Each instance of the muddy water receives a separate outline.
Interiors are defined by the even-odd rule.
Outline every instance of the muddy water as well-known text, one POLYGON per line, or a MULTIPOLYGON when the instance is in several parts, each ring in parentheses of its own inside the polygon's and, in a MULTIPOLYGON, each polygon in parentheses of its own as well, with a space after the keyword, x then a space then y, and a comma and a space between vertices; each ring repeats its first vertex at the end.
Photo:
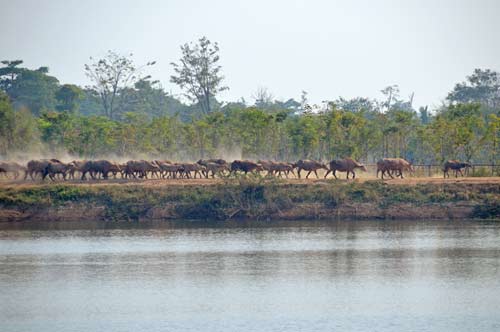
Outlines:
POLYGON ((242 227, 238 224, 176 228, 152 225, 91 224, 91 230, 80 224, 28 224, 4 225, 0 233, 0 331, 343 331, 500 331, 500 222, 385 222, 275 223, 270 227, 242 227))

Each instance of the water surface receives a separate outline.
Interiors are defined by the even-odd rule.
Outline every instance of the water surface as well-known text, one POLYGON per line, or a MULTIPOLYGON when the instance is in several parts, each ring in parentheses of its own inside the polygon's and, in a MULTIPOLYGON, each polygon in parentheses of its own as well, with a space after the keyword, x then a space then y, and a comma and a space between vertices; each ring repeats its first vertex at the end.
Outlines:
POLYGON ((0 225, 0 331, 322 331, 342 330, 365 331, 500 331, 500 222, 434 222, 376 221, 315 223, 308 222, 272 223, 270 227, 250 227, 241 224, 201 226, 195 224, 180 228, 165 224, 125 225, 121 224, 99 224, 32 223, 0 225))

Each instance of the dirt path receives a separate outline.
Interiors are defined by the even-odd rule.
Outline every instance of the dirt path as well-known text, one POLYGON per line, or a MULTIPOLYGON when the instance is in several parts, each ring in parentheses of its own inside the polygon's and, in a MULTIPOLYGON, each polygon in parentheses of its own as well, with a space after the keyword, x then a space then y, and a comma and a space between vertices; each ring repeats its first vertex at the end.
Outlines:
MULTIPOLYGON (((0 188, 6 188, 10 187, 23 188, 37 187, 54 184, 66 184, 78 186, 134 186, 139 185, 147 187, 193 186, 206 186, 223 183, 225 182, 221 179, 173 179, 161 180, 157 179, 139 180, 114 179, 106 180, 78 181, 59 181, 53 182, 47 179, 45 182, 39 181, 27 181, 2 179, 0 182, 0 188)), ((392 185, 402 185, 433 184, 454 183, 477 184, 498 184, 500 187, 500 177, 474 177, 452 178, 445 179, 436 177, 410 177, 402 179, 394 179, 382 180, 386 183, 392 185)), ((348 181, 364 182, 369 181, 376 181, 376 177, 364 177, 353 180, 340 179, 336 180, 328 179, 283 179, 281 183, 294 184, 301 184, 305 185, 310 184, 346 183, 348 181)))

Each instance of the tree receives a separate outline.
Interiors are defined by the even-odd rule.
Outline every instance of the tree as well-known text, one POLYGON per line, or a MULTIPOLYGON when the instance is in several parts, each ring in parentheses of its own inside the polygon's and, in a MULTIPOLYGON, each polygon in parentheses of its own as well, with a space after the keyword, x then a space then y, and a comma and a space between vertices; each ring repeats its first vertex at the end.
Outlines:
POLYGON ((217 93, 229 88, 221 85, 224 78, 220 72, 222 67, 218 65, 219 57, 219 48, 217 42, 213 43, 205 37, 198 39, 198 44, 187 43, 181 46, 182 57, 179 59, 179 63, 171 63, 175 71, 176 75, 171 76, 171 81, 186 91, 185 95, 190 100, 199 104, 204 114, 208 114, 212 111, 211 104, 211 97, 215 97, 217 93))
POLYGON ((269 107, 273 102, 274 97, 272 93, 265 87, 259 87, 256 91, 252 96, 255 100, 255 105, 257 108, 264 109, 269 107))
POLYGON ((391 85, 393 86, 388 86, 382 90, 380 91, 386 96, 387 100, 386 101, 382 103, 382 106, 386 108, 386 110, 390 110, 391 109, 393 100, 397 100, 399 97, 399 86, 397 85, 391 85))
POLYGON ((122 90, 133 85, 140 80, 148 77, 141 76, 142 71, 145 67, 154 65, 156 62, 149 62, 145 65, 140 67, 136 67, 131 59, 132 55, 124 56, 109 50, 107 54, 104 58, 97 60, 90 58, 93 63, 85 65, 85 73, 93 83, 92 88, 99 94, 104 111, 106 116, 111 119, 116 118, 115 109, 117 100, 122 90))
POLYGON ((468 75, 465 82, 457 83, 452 91, 447 95, 447 100, 453 103, 467 103, 476 102, 494 108, 500 107, 500 73, 489 69, 483 70, 479 69, 475 69, 471 76, 468 75))
POLYGON ((5 67, 0 68, 0 89, 5 91, 10 98, 15 109, 26 107, 35 115, 39 115, 42 110, 50 110, 55 108, 56 103, 55 94, 59 87, 59 82, 55 77, 49 76, 47 67, 41 67, 35 70, 18 67, 22 62, 20 59, 13 61, 2 61, 5 67))
POLYGON ((58 101, 56 109, 60 111, 66 111, 75 112, 78 110, 80 101, 84 98, 84 93, 82 89, 75 85, 70 84, 62 85, 55 95, 57 101, 58 101))
POLYGON ((9 98, 6 94, 0 91, 0 155, 5 155, 11 147, 13 143, 13 131, 15 115, 14 111, 10 103, 9 98))
POLYGON ((22 69, 17 67, 23 63, 23 60, 14 60, 12 61, 4 60, 0 62, 0 63, 6 66, 1 68, 0 69, 0 89, 5 91, 8 95, 15 80, 22 69))

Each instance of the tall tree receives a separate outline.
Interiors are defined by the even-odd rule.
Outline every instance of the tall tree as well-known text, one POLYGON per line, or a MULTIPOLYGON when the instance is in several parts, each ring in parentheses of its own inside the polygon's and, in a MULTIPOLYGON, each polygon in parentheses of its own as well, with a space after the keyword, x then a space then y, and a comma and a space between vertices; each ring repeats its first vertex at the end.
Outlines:
POLYGON ((179 59, 179 63, 171 63, 175 71, 176 75, 171 76, 171 81, 186 91, 185 95, 193 102, 198 102, 204 114, 208 114, 212 111, 211 100, 218 93, 229 88, 221 84, 224 78, 221 74, 221 66, 218 64, 219 60, 219 48, 216 42, 213 43, 205 37, 199 39, 197 44, 187 43, 181 46, 182 57, 179 59))
POLYGON ((41 67, 35 70, 19 67, 22 62, 20 59, 13 61, 2 61, 5 67, 0 68, 0 89, 5 91, 10 98, 15 109, 19 109, 25 107, 29 109, 32 113, 36 115, 40 114, 42 110, 50 110, 55 108, 56 103, 55 94, 59 87, 59 81, 54 77, 48 75, 49 67, 41 67))
POLYGON ((132 55, 124 56, 109 50, 104 58, 96 60, 91 57, 92 63, 85 65, 85 73, 93 83, 92 88, 99 94, 104 111, 106 116, 111 119, 116 119, 116 109, 117 99, 123 89, 130 87, 140 80, 147 78, 141 75, 144 68, 155 64, 155 62, 149 62, 145 65, 140 67, 136 67, 131 59, 132 55))
POLYGON ((75 85, 69 84, 65 84, 56 92, 55 96, 58 102, 56 108, 57 110, 62 111, 67 111, 74 112, 78 110, 80 101, 84 98, 84 93, 82 89, 75 85))
POLYGON ((5 91, 8 95, 12 87, 15 80, 22 69, 22 68, 17 67, 23 63, 23 60, 15 60, 11 61, 7 60, 0 61, 5 67, 0 68, 0 89, 5 91))
POLYGON ((465 103, 476 102, 494 108, 500 107, 500 73, 488 69, 484 70, 480 69, 475 69, 471 76, 468 75, 465 82, 457 83, 452 91, 448 94, 447 99, 452 103, 465 103))

